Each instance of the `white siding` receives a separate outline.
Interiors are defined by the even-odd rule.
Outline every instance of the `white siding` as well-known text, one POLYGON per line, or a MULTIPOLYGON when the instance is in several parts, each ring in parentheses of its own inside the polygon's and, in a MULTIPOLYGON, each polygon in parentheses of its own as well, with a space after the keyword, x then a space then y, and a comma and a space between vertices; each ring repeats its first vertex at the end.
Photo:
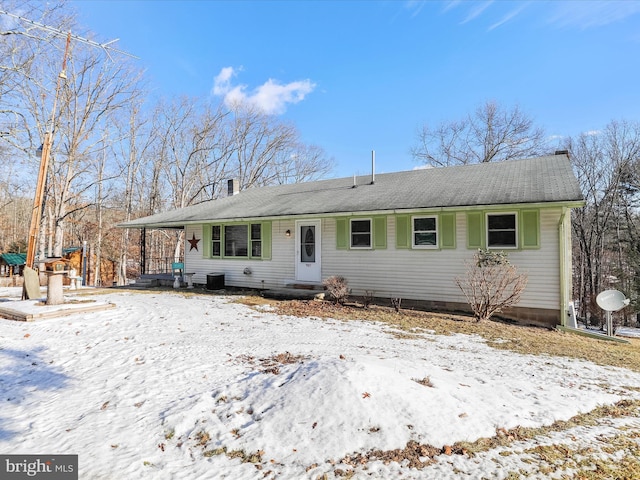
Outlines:
MULTIPOLYGON (((203 258, 203 240, 199 241, 197 253, 195 250, 189 251, 190 244, 186 242, 185 263, 185 272, 197 272, 193 277, 194 283, 207 284, 206 273, 221 272, 225 274, 225 284, 232 286, 239 286, 251 288, 270 288, 283 287, 286 282, 293 280, 295 271, 294 260, 294 224, 293 220, 272 221, 272 260, 244 259, 213 259, 203 258), (293 232, 289 238, 285 234, 287 229, 293 232), (248 275, 244 273, 245 268, 249 268, 252 273, 248 275)), ((187 226, 186 233, 186 238, 192 238, 192 233, 199 239, 203 239, 202 225, 187 226)))
MULTIPOLYGON (((455 283, 455 277, 465 275, 465 261, 470 261, 475 253, 475 249, 467 249, 466 214, 460 211, 456 217, 456 249, 429 250, 425 249, 395 249, 395 216, 387 216, 387 250, 336 250, 336 223, 334 219, 326 219, 323 224, 323 278, 337 274, 344 276, 348 281, 354 295, 361 295, 367 290, 373 291, 376 297, 399 297, 408 299, 436 301, 467 302, 462 293, 455 283)), ((560 294, 560 276, 558 248, 558 221, 560 217, 560 210, 540 210, 541 245, 539 249, 508 251, 510 261, 529 276, 528 285, 518 306, 536 308, 559 308, 560 294)))
MULTIPOLYGON (((347 279, 354 295, 363 295, 366 289, 379 297, 400 297, 404 299, 457 302, 467 303, 454 280, 456 276, 463 276, 465 272, 465 261, 472 260, 475 250, 467 248, 466 214, 460 211, 456 215, 456 248, 439 250, 421 249, 396 249, 396 233, 395 216, 387 215, 387 249, 336 249, 336 220, 332 218, 322 218, 322 279, 335 275, 342 275, 347 279)), ((193 279, 195 283, 206 284, 206 274, 212 272, 224 272, 226 284, 254 288, 272 288, 281 287, 295 280, 295 220, 272 221, 272 260, 231 259, 202 259, 203 245, 200 241, 198 251, 189 251, 188 241, 185 256, 185 271, 197 272, 193 279), (250 276, 242 273, 247 267, 252 270, 250 276), (292 231, 290 238, 284 233, 288 230, 292 231)), ((508 251, 510 261, 529 276, 528 286, 518 306, 524 307, 558 309, 560 301, 560 276, 558 226, 561 209, 540 209, 540 249, 508 251)), ((186 230, 186 238, 202 238, 202 226, 189 226, 186 230)))

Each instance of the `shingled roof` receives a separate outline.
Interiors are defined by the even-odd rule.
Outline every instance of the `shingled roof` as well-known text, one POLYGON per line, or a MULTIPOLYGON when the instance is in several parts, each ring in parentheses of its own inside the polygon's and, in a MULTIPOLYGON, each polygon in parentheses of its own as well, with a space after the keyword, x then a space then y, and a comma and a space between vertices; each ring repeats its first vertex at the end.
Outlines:
POLYGON ((142 228, 179 227, 188 224, 207 222, 323 214, 358 213, 416 209, 516 204, 565 203, 578 203, 584 200, 567 155, 561 154, 518 160, 460 166, 423 169, 376 175, 373 185, 369 175, 356 177, 355 182, 353 177, 247 189, 235 195, 134 220, 119 226, 129 228, 142 228))

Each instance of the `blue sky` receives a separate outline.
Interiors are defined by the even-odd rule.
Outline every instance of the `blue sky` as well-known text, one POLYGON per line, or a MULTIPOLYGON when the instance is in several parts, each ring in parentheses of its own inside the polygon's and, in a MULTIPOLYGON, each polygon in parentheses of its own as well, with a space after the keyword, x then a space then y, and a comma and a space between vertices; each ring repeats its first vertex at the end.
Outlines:
POLYGON ((209 96, 220 101, 241 97, 296 125, 304 141, 321 147, 336 161, 335 177, 369 173, 372 149, 376 151, 376 168, 379 173, 411 169, 417 166, 409 153, 421 125, 462 118, 490 98, 507 107, 517 105, 553 138, 601 129, 611 120, 640 120, 640 1, 317 1, 83 1, 73 1, 81 23, 102 41, 118 38, 117 47, 139 57, 135 64, 146 70, 149 83, 157 95, 209 96))

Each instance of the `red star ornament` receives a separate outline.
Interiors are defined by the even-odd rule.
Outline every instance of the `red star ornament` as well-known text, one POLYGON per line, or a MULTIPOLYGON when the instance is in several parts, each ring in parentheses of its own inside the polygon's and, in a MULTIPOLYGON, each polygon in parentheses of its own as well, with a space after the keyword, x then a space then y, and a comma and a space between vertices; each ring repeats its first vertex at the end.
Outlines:
POLYGON ((188 240, 188 241, 190 244, 190 251, 194 249, 197 251, 198 251, 198 243, 200 240, 201 239, 196 239, 195 234, 195 232, 192 237, 193 238, 188 240))

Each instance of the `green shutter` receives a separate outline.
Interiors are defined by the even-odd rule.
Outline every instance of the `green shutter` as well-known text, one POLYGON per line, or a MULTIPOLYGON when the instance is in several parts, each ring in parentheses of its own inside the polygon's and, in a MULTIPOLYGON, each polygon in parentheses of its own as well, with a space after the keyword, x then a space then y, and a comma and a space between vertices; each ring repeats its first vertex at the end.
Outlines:
POLYGON ((411 248, 411 217, 407 215, 397 215, 396 218, 396 248, 400 249, 407 248, 411 248))
POLYGON ((387 227, 386 216, 382 216, 380 217, 373 217, 373 247, 376 249, 387 249, 387 227))
POLYGON ((483 227, 483 212, 467 212, 467 247, 476 249, 484 247, 484 239, 485 237, 483 227))
POLYGON ((212 249, 211 240, 212 242, 212 234, 211 230, 213 225, 202 225, 201 228, 202 228, 203 250, 202 249, 203 254, 203 258, 207 258, 211 257, 212 249))
POLYGON ((336 218, 336 249, 347 249, 349 245, 348 236, 348 220, 345 218, 336 218))
POLYGON ((261 225, 261 231, 262 253, 262 259, 269 260, 271 259, 272 251, 272 222, 263 222, 261 225))
POLYGON ((521 212, 521 244, 522 248, 539 248, 540 246, 539 210, 527 210, 521 212))
POLYGON ((448 213, 446 214, 441 214, 439 218, 440 222, 440 247, 444 249, 456 249, 456 234, 455 230, 456 224, 456 213, 448 213))

